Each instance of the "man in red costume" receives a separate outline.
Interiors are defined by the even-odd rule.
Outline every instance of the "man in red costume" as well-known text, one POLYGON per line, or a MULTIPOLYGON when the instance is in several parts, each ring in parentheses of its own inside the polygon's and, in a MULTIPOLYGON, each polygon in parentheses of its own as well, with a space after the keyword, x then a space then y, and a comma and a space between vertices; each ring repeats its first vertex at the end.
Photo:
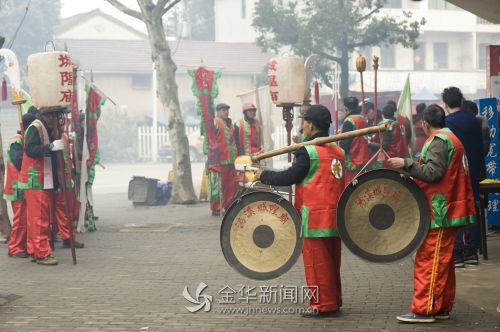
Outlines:
POLYGON ((425 103, 421 103, 416 106, 416 115, 414 118, 414 127, 415 139, 413 147, 413 155, 415 156, 419 156, 423 146, 426 139, 426 136, 423 130, 422 124, 423 122, 422 118, 426 105, 425 103))
MULTIPOLYGON (((383 121, 380 123, 387 125, 387 130, 381 134, 382 138, 382 145, 384 150, 392 157, 409 157, 409 155, 402 154, 404 149, 403 145, 407 142, 402 138, 403 136, 399 125, 394 115, 397 109, 390 103, 389 103, 382 108, 383 121)), ((388 167, 386 160, 384 163, 384 167, 388 167)))
MULTIPOLYGON (((53 133, 58 130, 58 124, 64 115, 61 107, 41 108, 41 117, 37 119, 26 129, 25 138, 25 148, 21 172, 21 185, 25 193, 27 208, 27 239, 28 253, 32 255, 37 263, 43 265, 57 265, 58 261, 51 255, 50 240, 50 231, 51 209, 55 202, 55 219, 63 242, 63 246, 68 247, 69 243, 68 219, 61 216, 61 209, 65 208, 59 203, 61 198, 55 201, 56 194, 59 198, 60 183, 57 174, 57 164, 56 151, 68 151, 64 139, 54 139, 53 133)), ((70 167, 65 167, 65 179, 71 183, 70 167)), ((75 242, 75 247, 81 247, 81 244, 75 242)), ((69 161, 69 155, 64 158, 69 161)))
POLYGON ((256 118, 256 106, 252 103, 248 102, 243 104, 243 112, 244 118, 236 122, 234 126, 235 132, 234 137, 238 152, 238 155, 252 155, 262 151, 261 132, 262 128, 260 122, 256 118))
POLYGON ((25 195, 27 207, 28 249, 29 254, 33 255, 36 262, 43 265, 57 265, 58 261, 51 256, 50 239, 50 211, 54 196, 54 188, 58 186, 56 154, 54 152, 59 151, 64 149, 64 144, 62 140, 54 140, 51 130, 57 128, 58 120, 58 112, 54 112, 42 111, 41 119, 37 119, 26 129, 25 136, 25 148, 21 173, 21 180, 25 195))
MULTIPOLYGON (((7 158, 6 177, 3 198, 9 201, 10 199, 13 213, 13 223, 9 241, 8 254, 10 257, 23 258, 29 257, 27 246, 27 218, 26 203, 23 191, 20 187, 19 183, 20 177, 20 171, 22 166, 23 150, 23 138, 20 132, 10 138, 6 153, 7 158)), ((34 114, 24 114, 22 119, 23 123, 23 128, 27 128, 36 118, 34 114)))
POLYGON ((452 309, 455 295, 455 271, 453 257, 453 252, 457 228, 475 223, 476 217, 473 195, 465 150, 461 142, 448 128, 444 128, 445 122, 445 112, 440 106, 433 104, 426 108, 423 114, 423 128, 428 137, 425 143, 418 163, 409 158, 392 158, 388 160, 390 166, 397 169, 403 169, 416 179, 417 183, 426 195, 431 212, 430 229, 424 241, 416 253, 414 265, 414 292, 410 313, 398 316, 398 320, 412 323, 433 322, 437 319, 449 319, 449 314, 452 309))
MULTIPOLYGON (((358 173, 369 160, 368 142, 366 137, 362 136, 351 138, 340 141, 339 145, 345 152, 345 160, 346 174, 345 183, 348 184, 358 173)), ((366 118, 360 113, 359 102, 356 97, 347 97, 343 101, 347 117, 346 117, 342 126, 342 133, 367 128, 367 123, 366 118)))
POLYGON ((216 141, 218 146, 219 152, 220 173, 216 172, 210 172, 209 176, 210 198, 212 215, 219 216, 222 210, 228 208, 239 189, 234 163, 237 154, 237 150, 234 141, 234 127, 231 120, 228 115, 230 106, 226 104, 222 103, 217 105, 216 110, 216 116, 214 119, 214 124, 216 135, 216 141))
MULTIPOLYGON (((313 310, 302 315, 306 317, 319 317, 336 316, 342 304, 340 271, 341 259, 341 243, 336 226, 336 210, 341 193, 344 188, 344 153, 341 148, 334 144, 323 145, 312 145, 303 147, 294 152, 296 158, 291 167, 282 172, 266 171, 256 171, 256 178, 265 184, 281 186, 289 186, 296 183, 295 206, 302 218, 303 246, 302 250, 307 284, 312 290, 317 289, 318 297, 311 299, 310 304, 313 310)), ((328 136, 328 132, 331 121, 330 111, 324 105, 312 105, 303 116, 303 133, 306 137, 305 141, 310 141, 316 138, 328 136)))

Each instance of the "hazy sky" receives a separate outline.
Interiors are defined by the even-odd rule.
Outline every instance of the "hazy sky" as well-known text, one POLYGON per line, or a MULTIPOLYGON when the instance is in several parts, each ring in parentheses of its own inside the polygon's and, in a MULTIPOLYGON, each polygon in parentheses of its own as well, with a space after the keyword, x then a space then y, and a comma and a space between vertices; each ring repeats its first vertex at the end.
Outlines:
MULTIPOLYGON (((144 25, 139 21, 127 15, 122 13, 104 0, 61 0, 62 7, 61 10, 61 16, 63 18, 91 11, 95 9, 99 9, 105 13, 113 16, 141 31, 146 32, 144 25)), ((130 7, 138 10, 138 8, 136 0, 121 0, 122 3, 130 7)))

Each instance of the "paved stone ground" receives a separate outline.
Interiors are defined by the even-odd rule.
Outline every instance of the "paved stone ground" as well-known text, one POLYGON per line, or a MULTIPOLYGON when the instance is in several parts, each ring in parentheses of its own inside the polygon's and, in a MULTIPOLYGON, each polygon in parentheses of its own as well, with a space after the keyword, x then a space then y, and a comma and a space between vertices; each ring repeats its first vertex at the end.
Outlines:
POLYGON ((5 245, 0 246, 0 331, 259 331, 403 331, 426 330, 461 331, 500 331, 500 235, 490 236, 490 260, 484 261, 476 268, 468 268, 457 272, 458 290, 455 309, 450 320, 426 325, 399 324, 393 317, 408 310, 412 291, 412 263, 411 257, 395 264, 383 265, 364 262, 343 249, 342 275, 344 304, 340 318, 304 319, 298 314, 263 314, 262 310, 300 310, 308 306, 302 303, 251 304, 249 314, 247 304, 236 298, 237 304, 230 305, 218 303, 224 299, 218 292, 226 286, 238 289, 242 286, 304 286, 303 265, 300 261, 287 274, 275 280, 260 282, 246 279, 229 267, 222 255, 219 243, 220 219, 208 216, 208 204, 204 203, 192 206, 173 206, 142 208, 134 208, 123 193, 95 194, 96 210, 100 218, 97 232, 77 236, 86 243, 86 248, 77 252, 78 265, 72 265, 69 250, 56 247, 55 255, 60 261, 60 265, 53 267, 38 266, 26 260, 7 258, 5 245), (184 306, 190 305, 181 294, 186 285, 193 296, 200 281, 209 285, 201 294, 213 296, 214 302, 210 312, 189 313, 184 306), (237 307, 247 311, 230 314, 220 311, 237 307), (148 228, 137 228, 130 224, 151 226, 148 228))

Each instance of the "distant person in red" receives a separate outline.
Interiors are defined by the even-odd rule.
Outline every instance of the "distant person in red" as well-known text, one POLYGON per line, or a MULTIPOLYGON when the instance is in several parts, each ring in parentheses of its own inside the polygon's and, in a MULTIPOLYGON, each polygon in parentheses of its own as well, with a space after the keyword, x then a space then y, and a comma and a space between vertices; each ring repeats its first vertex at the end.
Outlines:
POLYGON ((260 122, 256 118, 256 107, 253 103, 247 102, 242 107, 244 118, 236 122, 234 126, 234 138, 238 151, 238 155, 251 155, 259 153, 262 149, 261 134, 262 128, 260 122))
MULTIPOLYGON (((402 115, 396 115, 395 118, 400 128, 401 135, 400 152, 400 157, 409 157, 410 155, 409 149, 409 145, 411 141, 411 135, 412 135, 410 122, 408 118, 402 115)), ((397 113, 398 106, 394 101, 391 100, 386 103, 393 106, 397 113)))
POLYGON ((416 114, 414 124, 414 128, 415 140, 413 146, 413 155, 417 157, 419 156, 425 141, 427 138, 423 129, 423 121, 422 119, 423 113, 426 107, 426 103, 421 103, 416 106, 416 114))
POLYGON ((229 112, 230 106, 221 102, 216 108, 216 116, 214 119, 214 125, 216 133, 216 141, 218 146, 219 152, 220 173, 211 171, 209 179, 210 197, 212 216, 219 216, 223 210, 228 208, 239 189, 234 163, 237 153, 237 149, 234 140, 234 127, 229 116, 229 112))
MULTIPOLYGON (((357 137, 341 140, 338 145, 345 151, 345 166, 346 170, 345 183, 346 185, 350 183, 368 161, 369 160, 368 141, 364 136, 357 137)), ((367 128, 367 123, 366 118, 362 115, 359 106, 359 100, 355 97, 346 97, 343 101, 346 117, 343 123, 342 129, 342 133, 367 128)))
MULTIPOLYGON (((402 152, 402 133, 399 125, 395 117, 396 109, 392 103, 387 103, 382 110, 382 114, 384 119, 380 124, 387 124, 387 130, 381 134, 382 138, 382 146, 384 150, 388 153, 390 157, 402 157, 406 156, 402 152)), ((388 167, 386 160, 384 163, 384 167, 388 167)))
MULTIPOLYGON (((10 138, 7 148, 6 159, 6 175, 3 198, 12 202, 11 203, 13 214, 13 223, 9 242, 8 253, 9 257, 21 258, 25 258, 29 257, 27 246, 27 211, 24 193, 19 183, 23 157, 23 138, 20 131, 10 138)), ((32 122, 36 119, 35 115, 27 113, 23 117, 23 128, 28 128, 32 122)))

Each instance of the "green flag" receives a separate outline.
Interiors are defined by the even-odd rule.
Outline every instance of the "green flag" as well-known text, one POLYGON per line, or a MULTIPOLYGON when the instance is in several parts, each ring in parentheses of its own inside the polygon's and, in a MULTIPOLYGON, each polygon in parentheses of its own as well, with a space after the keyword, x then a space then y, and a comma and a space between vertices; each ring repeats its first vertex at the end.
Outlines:
POLYGON ((397 105, 397 114, 405 117, 409 120, 411 131, 411 138, 410 147, 412 147, 415 139, 414 126, 413 127, 412 107, 411 96, 410 81, 409 74, 408 74, 402 91, 397 105))

